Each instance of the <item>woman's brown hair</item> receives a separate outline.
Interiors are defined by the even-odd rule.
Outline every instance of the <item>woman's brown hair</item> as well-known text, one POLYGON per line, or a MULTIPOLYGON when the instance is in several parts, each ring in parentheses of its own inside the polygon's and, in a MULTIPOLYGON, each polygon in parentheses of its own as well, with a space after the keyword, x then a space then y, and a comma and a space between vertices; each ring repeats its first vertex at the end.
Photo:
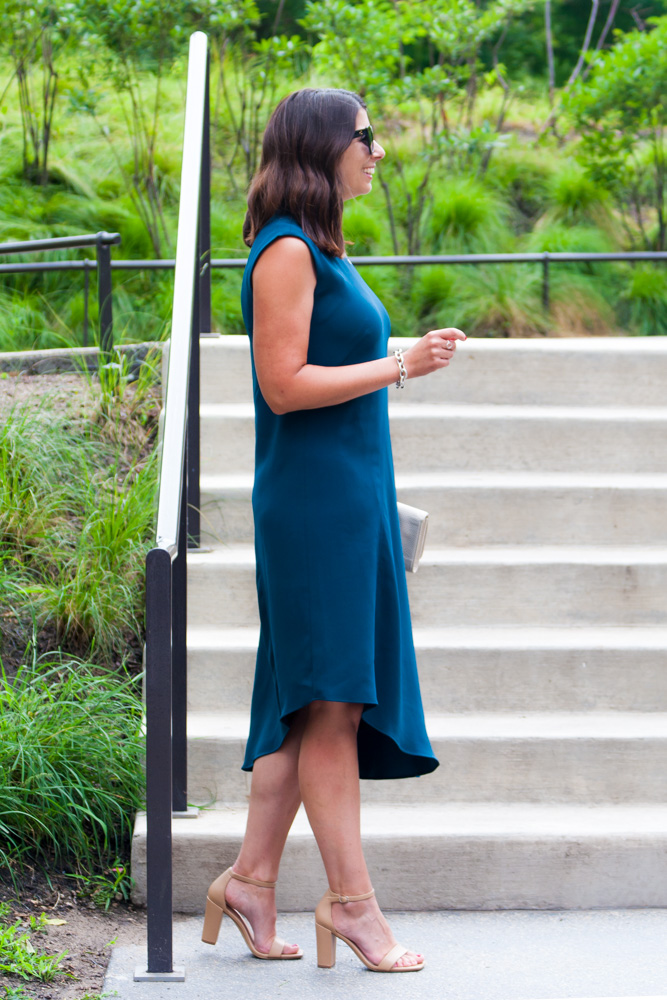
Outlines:
POLYGON ((321 250, 336 256, 344 256, 345 246, 342 231, 343 198, 337 168, 340 157, 353 140, 358 110, 367 107, 359 96, 347 90, 306 88, 290 94, 280 102, 270 119, 264 134, 260 167, 251 184, 248 197, 248 208, 243 227, 243 237, 246 244, 251 245, 262 227, 276 214, 287 214, 293 217, 305 232, 321 250))

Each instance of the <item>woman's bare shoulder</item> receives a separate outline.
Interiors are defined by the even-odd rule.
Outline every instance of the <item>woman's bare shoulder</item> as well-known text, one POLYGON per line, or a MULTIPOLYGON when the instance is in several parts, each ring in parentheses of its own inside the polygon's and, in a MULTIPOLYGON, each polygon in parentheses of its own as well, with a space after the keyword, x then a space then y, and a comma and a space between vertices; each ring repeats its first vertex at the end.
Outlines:
POLYGON ((254 270, 255 276, 284 278, 292 276, 296 273, 302 273, 314 276, 314 267, 310 249, 306 242, 298 237, 285 235, 277 238, 261 253, 254 270))

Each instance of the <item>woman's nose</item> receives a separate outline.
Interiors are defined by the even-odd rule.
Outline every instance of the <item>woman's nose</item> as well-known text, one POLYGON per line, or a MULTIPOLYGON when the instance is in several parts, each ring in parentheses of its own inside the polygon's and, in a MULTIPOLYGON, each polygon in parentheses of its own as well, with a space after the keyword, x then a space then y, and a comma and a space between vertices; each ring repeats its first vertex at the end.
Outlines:
POLYGON ((378 160, 382 159, 386 155, 384 149, 377 140, 374 140, 372 154, 374 158, 378 160))

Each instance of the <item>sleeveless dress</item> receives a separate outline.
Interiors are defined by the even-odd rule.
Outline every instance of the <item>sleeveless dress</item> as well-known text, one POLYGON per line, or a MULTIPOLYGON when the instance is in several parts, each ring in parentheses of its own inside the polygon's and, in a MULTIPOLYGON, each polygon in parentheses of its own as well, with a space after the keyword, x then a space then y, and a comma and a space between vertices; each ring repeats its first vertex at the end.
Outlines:
MULTIPOLYGON (((292 714, 316 699, 364 704, 358 735, 359 768, 361 778, 400 778, 429 773, 438 766, 426 732, 415 658, 397 508, 385 388, 338 405, 275 415, 259 390, 253 359, 253 380, 256 421, 255 477, 253 490, 257 591, 261 626, 252 701, 250 730, 243 770, 251 771, 256 758, 278 750, 288 731, 292 714)), ((321 252, 290 216, 274 216, 255 238, 244 274, 242 289, 243 317, 252 345, 253 313, 251 274, 260 254, 275 240, 288 235, 303 240, 310 250, 316 279, 307 363, 323 366, 348 365, 386 357, 390 323, 385 309, 349 261, 321 252)))

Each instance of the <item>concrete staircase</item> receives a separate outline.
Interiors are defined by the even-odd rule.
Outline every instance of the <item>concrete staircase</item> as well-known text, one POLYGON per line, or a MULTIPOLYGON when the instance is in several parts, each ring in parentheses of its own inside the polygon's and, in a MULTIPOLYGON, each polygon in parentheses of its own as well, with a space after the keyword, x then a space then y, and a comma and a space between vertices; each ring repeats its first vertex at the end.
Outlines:
MULTIPOLYGON (((409 584, 427 725, 441 766, 433 775, 399 782, 363 782, 363 823, 371 872, 382 906, 401 909, 667 906, 667 338, 466 342, 451 369, 389 392, 399 498, 431 511, 426 557, 409 584)), ((202 340, 202 511, 207 551, 189 556, 189 796, 194 803, 211 805, 195 819, 174 819, 175 909, 200 912, 208 883, 233 860, 243 834, 249 777, 239 770, 247 728, 257 634, 250 498, 253 458, 253 412, 247 339, 227 337, 202 340)), ((326 882, 308 823, 298 815, 281 867, 279 909, 310 909, 326 882)), ((138 902, 145 897, 145 822, 138 818, 132 862, 138 902)))

